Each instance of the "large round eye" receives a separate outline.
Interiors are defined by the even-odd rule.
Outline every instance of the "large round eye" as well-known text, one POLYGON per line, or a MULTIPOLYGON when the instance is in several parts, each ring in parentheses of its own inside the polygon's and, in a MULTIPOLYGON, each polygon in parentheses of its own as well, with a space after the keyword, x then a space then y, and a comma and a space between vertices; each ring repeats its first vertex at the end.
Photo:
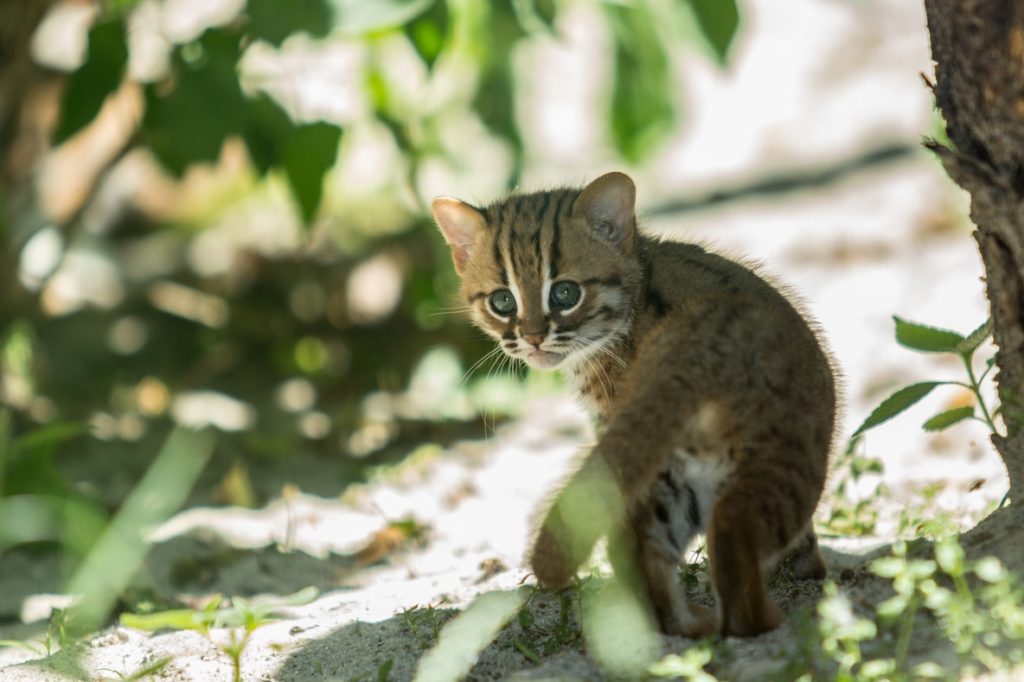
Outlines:
POLYGON ((554 284, 551 289, 550 294, 550 302, 552 307, 558 309, 569 309, 576 305, 580 300, 581 292, 579 285, 571 281, 562 281, 554 284))
POLYGON ((517 307, 516 302, 511 292, 507 289, 502 289, 492 293, 489 298, 490 305, 493 311, 499 315, 504 316, 508 316, 515 312, 517 307))

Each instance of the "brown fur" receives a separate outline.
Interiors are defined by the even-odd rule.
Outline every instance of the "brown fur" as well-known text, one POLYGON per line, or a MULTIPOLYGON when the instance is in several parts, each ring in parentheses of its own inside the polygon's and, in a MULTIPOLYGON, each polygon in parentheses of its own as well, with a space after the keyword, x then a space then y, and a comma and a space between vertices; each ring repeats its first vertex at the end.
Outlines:
POLYGON ((435 200, 434 214, 450 246, 475 323, 497 339, 507 353, 540 367, 558 366, 573 380, 603 428, 593 453, 552 507, 539 532, 530 559, 539 583, 550 588, 566 585, 602 533, 616 533, 627 557, 635 560, 648 597, 665 632, 697 637, 714 631, 747 637, 776 627, 782 616, 766 594, 765 575, 785 552, 797 548, 793 569, 804 577, 822 577, 825 571, 809 524, 824 483, 835 421, 836 387, 830 362, 811 327, 788 299, 749 268, 691 244, 660 241, 640 234, 635 224, 633 183, 623 174, 610 173, 581 191, 566 189, 509 197, 481 210, 448 198, 435 200), (700 528, 706 528, 711 577, 718 604, 717 616, 683 602, 674 573, 684 546, 700 528), (609 471, 623 502, 619 516, 600 523, 580 523, 579 518, 599 518, 603 502, 585 514, 568 507, 571 490, 599 477, 609 471), (579 303, 565 311, 543 296, 559 282, 576 283, 581 291, 579 303), (489 297, 506 289, 515 300, 514 313, 497 315, 489 297))

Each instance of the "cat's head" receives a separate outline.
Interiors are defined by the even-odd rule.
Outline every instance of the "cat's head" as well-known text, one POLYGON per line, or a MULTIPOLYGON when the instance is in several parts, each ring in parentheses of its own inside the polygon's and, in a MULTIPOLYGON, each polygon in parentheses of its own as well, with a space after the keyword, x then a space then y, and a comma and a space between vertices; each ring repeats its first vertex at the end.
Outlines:
POLYGON ((582 189, 564 189, 511 196, 481 209, 447 196, 433 200, 432 212, 449 246, 474 323, 499 343, 506 354, 539 369, 574 368, 612 345, 628 332, 643 271, 635 255, 638 240, 635 213, 635 186, 629 177, 621 173, 608 173, 582 189))

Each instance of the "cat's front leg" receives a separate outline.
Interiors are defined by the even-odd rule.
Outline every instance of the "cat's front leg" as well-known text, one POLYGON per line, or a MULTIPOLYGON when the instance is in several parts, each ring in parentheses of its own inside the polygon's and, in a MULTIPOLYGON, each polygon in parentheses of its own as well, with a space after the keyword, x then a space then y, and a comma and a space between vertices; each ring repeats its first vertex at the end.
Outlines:
POLYGON ((546 514, 528 558, 531 567, 540 585, 548 589, 558 589, 569 584, 578 568, 590 555, 597 540, 623 521, 625 506, 618 488, 600 455, 593 451, 581 468, 558 494, 553 504, 546 514))

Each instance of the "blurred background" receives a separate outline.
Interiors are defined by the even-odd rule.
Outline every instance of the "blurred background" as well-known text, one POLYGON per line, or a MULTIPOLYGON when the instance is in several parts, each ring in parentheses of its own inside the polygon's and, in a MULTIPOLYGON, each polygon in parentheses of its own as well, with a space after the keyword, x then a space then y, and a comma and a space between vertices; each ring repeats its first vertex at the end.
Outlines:
MULTIPOLYGON (((896 349, 890 329, 893 313, 967 333, 987 316, 964 199, 918 143, 943 132, 921 74, 931 71, 922 6, 897 0, 790 0, 784 11, 765 0, 371 0, 6 0, 0 11, 0 495, 44 500, 37 517, 0 504, 0 546, 53 540, 81 554, 139 479, 175 424, 216 429, 216 448, 189 497, 193 503, 260 507, 289 487, 332 498, 375 468, 459 439, 481 437, 538 396, 563 395, 559 377, 478 362, 491 346, 458 312, 457 279, 426 207, 440 193, 483 204, 516 187, 530 190, 585 182, 612 168, 633 174, 648 230, 708 242, 759 261, 795 289, 821 324, 848 379, 847 434, 892 388, 957 366, 896 349)), ((971 514, 997 500, 1006 480, 981 428, 961 436, 921 435, 914 419, 885 428, 873 446, 893 479, 921 475, 920 455, 938 453, 980 495, 971 514)))

